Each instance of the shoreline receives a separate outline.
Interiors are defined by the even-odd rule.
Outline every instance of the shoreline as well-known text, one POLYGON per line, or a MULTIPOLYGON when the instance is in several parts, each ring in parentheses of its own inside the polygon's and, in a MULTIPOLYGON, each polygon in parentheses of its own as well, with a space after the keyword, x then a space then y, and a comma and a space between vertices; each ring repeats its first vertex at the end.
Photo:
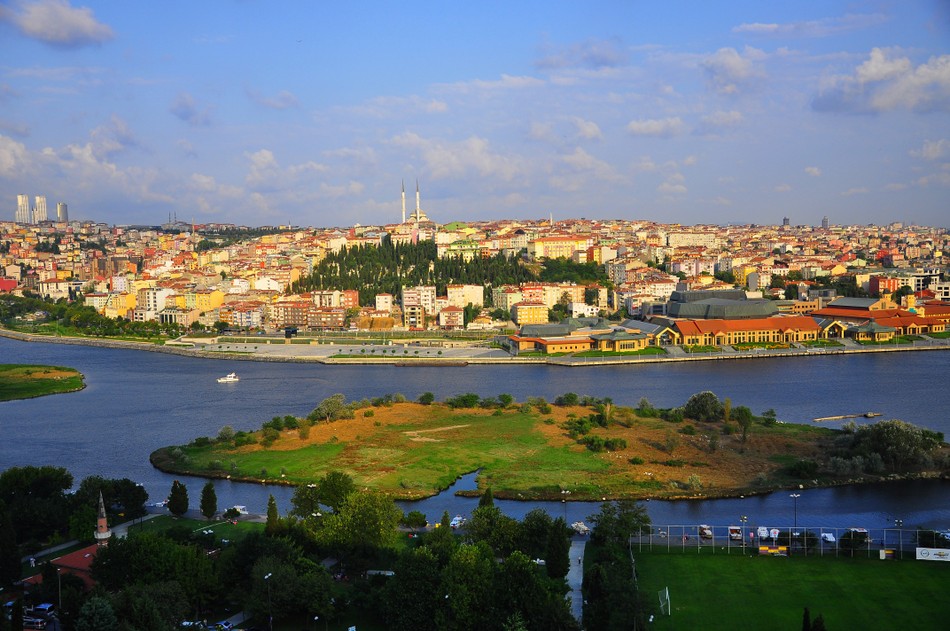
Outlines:
MULTIPOLYGON (((802 490, 864 485, 913 480, 950 480, 950 472, 922 471, 903 474, 894 473, 878 476, 853 477, 845 479, 819 479, 786 485, 771 485, 760 488, 742 488, 722 489, 720 493, 713 490, 704 493, 657 495, 647 494, 639 495, 586 497, 556 495, 547 496, 543 494, 533 495, 492 489, 492 495, 497 499, 521 502, 590 502, 627 500, 640 501, 696 501, 720 499, 739 499, 767 495, 778 491, 791 490, 802 490)), ((263 479, 230 475, 223 472, 219 475, 209 472, 199 472, 162 466, 156 463, 152 456, 165 447, 150 453, 149 461, 152 466, 163 473, 209 480, 226 480, 237 483, 270 486, 297 487, 304 483, 278 479, 263 479)), ((458 476, 450 485, 420 496, 407 496, 396 493, 387 494, 395 501, 404 502, 419 502, 439 495, 449 490, 462 476, 458 476)), ((483 493, 480 489, 454 491, 453 496, 476 498, 481 497, 483 493)))
MULTIPOLYGON (((26 342, 75 345, 165 353, 186 357, 221 360, 290 363, 317 363, 327 365, 387 365, 401 367, 462 367, 474 365, 543 365, 573 368, 582 367, 651 364, 670 362, 723 361, 877 353, 950 350, 950 340, 931 340, 925 344, 821 348, 799 348, 772 350, 735 351, 715 353, 626 357, 599 358, 593 357, 542 357, 520 358, 516 356, 484 357, 464 353, 464 349, 453 349, 454 354, 443 358, 371 357, 337 357, 320 353, 327 345, 314 344, 296 344, 291 346, 292 354, 282 353, 289 346, 283 343, 273 344, 268 339, 266 344, 255 344, 253 350, 248 350, 249 343, 225 342, 234 349, 212 351, 182 346, 101 338, 55 337, 26 333, 0 328, 0 337, 26 342)), ((220 338, 209 338, 209 343, 221 344, 220 338)))

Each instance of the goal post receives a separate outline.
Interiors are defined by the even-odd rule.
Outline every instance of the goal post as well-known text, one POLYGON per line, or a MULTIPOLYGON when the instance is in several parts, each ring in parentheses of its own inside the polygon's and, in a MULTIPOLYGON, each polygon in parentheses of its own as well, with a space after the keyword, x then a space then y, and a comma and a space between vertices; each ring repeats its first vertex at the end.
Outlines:
POLYGON ((670 600, 668 587, 663 588, 665 589, 659 590, 658 595, 659 598, 660 612, 671 616, 670 600))

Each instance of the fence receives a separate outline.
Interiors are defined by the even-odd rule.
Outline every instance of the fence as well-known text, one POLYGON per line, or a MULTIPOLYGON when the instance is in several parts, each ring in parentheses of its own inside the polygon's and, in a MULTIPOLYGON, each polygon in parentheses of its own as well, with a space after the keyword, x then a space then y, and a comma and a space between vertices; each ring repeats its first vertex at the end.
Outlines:
MULTIPOLYGON (((863 556, 878 558, 914 559, 921 532, 933 532, 901 528, 879 528, 875 529, 799 526, 771 527, 745 524, 726 526, 700 525, 655 525, 631 536, 629 540, 631 551, 658 550, 720 554, 740 554, 805 555, 863 556)), ((946 547, 949 542, 924 542, 923 547, 946 547)))

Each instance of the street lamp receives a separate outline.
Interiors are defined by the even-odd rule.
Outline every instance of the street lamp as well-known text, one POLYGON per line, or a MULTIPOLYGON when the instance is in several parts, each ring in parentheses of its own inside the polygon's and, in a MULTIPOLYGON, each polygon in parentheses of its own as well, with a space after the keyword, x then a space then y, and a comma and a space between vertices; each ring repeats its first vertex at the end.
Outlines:
POLYGON ((801 495, 797 493, 794 493, 790 495, 794 502, 794 520, 793 524, 795 529, 797 530, 797 500, 801 495))
POLYGON ((746 539, 745 535, 747 520, 748 522, 748 517, 745 515, 741 515, 739 519, 742 525, 741 530, 741 534, 743 554, 745 553, 746 539))
POLYGON ((903 557, 902 533, 903 519, 894 519, 895 526, 898 530, 899 542, 899 548, 898 546, 899 554, 899 558, 903 557))
POLYGON ((272 577, 272 573, 269 572, 263 577, 266 584, 267 584, 268 596, 269 627, 270 631, 273 631, 273 619, 272 612, 271 591, 269 579, 272 577))

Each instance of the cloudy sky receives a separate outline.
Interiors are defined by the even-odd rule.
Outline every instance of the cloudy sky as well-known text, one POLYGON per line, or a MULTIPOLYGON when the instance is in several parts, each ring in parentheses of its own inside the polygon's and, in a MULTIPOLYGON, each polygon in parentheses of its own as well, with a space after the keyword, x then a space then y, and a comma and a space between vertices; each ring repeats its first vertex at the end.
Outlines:
POLYGON ((405 181, 411 208, 417 178, 425 210, 437 222, 472 219, 567 217, 646 219, 686 223, 772 223, 817 224, 825 214, 834 224, 904 222, 950 227, 950 4, 944 0, 695 2, 687 1, 352 2, 0 0, 0 216, 11 221, 20 192, 69 203, 70 217, 120 223, 160 223, 170 216, 201 222, 343 226, 399 221, 399 185, 405 181))

